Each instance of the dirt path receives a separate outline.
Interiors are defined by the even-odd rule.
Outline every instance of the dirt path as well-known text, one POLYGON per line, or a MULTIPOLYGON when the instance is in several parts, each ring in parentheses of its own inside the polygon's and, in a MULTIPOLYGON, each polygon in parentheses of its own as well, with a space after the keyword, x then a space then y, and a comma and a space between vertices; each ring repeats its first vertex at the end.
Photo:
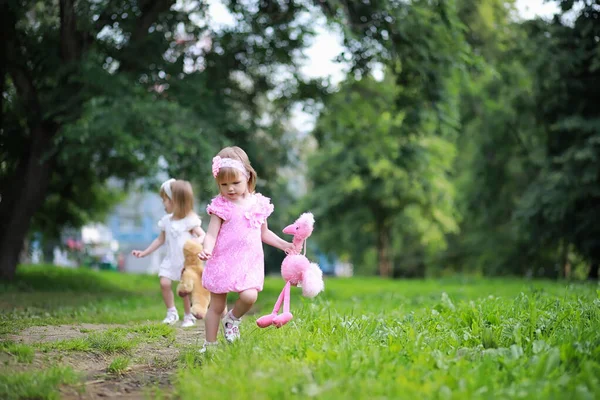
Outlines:
MULTIPOLYGON (((61 399, 105 399, 109 398, 128 399, 144 399, 148 397, 152 388, 159 388, 163 395, 170 392, 171 377, 175 370, 181 349, 190 346, 200 345, 204 337, 203 324, 200 320, 196 327, 184 329, 177 326, 175 340, 162 340, 149 343, 143 342, 134 348, 130 355, 131 361, 126 371, 121 375, 108 374, 107 368, 116 356, 83 352, 50 351, 37 353, 32 364, 18 364, 13 367, 20 369, 39 369, 54 365, 71 366, 74 371, 83 375, 85 380, 80 387, 65 387, 61 389, 61 399), (83 393, 78 392, 84 389, 83 393)), ((113 328, 127 327, 124 325, 88 324, 44 326, 29 327, 16 335, 7 335, 4 339, 23 344, 41 343, 81 338, 93 332, 98 332, 113 328)))

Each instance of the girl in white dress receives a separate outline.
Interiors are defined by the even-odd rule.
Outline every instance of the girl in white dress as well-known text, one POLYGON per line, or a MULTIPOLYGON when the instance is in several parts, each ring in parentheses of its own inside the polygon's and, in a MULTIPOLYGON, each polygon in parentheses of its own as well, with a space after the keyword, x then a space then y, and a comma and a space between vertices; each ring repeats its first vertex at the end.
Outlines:
MULTIPOLYGON (((160 235, 143 251, 135 250, 131 253, 136 257, 141 258, 150 254, 166 243, 167 247, 167 254, 160 266, 159 271, 160 283, 163 299, 167 308, 167 313, 163 323, 173 325, 180 319, 174 303, 174 296, 171 282, 180 280, 184 264, 183 246, 187 240, 194 238, 202 244, 205 234, 201 227, 201 220, 193 210, 193 204, 194 198, 191 184, 187 181, 171 179, 161 185, 160 194, 167 215, 161 218, 158 225, 161 230, 160 235)), ((190 297, 186 295, 183 299, 184 307, 184 318, 181 327, 190 327, 195 325, 195 319, 191 313, 190 297)))

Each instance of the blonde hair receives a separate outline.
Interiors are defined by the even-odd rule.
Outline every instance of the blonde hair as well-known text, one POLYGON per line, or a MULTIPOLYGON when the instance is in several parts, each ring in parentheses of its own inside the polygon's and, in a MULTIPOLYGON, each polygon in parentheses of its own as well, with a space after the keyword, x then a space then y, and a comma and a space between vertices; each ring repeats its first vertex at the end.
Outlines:
MULTIPOLYGON (((192 187, 189 181, 181 180, 176 180, 170 184, 171 188, 173 207, 173 217, 176 219, 181 219, 186 217, 189 213, 193 211, 194 196, 192 187)), ((162 188, 159 195, 163 198, 169 198, 162 188)))
MULTIPOLYGON (((253 193, 255 189, 257 178, 257 174, 251 165, 248 156, 244 150, 237 146, 230 146, 222 149, 217 155, 223 158, 229 158, 240 161, 243 165, 248 173, 248 189, 250 193, 253 193)), ((218 184, 224 181, 238 179, 240 175, 243 176, 237 169, 229 167, 222 167, 215 178, 218 184)))

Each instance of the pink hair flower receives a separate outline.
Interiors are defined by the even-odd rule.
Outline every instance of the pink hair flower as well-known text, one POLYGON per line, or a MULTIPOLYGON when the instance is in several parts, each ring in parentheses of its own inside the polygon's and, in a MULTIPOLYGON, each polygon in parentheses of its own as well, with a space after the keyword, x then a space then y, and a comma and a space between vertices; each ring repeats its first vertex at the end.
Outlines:
POLYGON ((215 156, 212 161, 212 172, 214 177, 216 178, 218 174, 221 167, 222 160, 220 156, 215 156))

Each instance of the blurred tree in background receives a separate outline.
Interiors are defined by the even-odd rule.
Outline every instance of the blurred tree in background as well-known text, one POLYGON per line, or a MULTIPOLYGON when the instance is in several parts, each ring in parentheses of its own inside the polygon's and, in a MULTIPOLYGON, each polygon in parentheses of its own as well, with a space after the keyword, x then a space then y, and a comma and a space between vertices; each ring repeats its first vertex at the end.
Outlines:
POLYGON ((534 56, 536 49, 519 22, 514 20, 514 3, 499 0, 477 1, 460 1, 459 14, 466 27, 465 36, 473 52, 475 59, 461 88, 461 132, 457 146, 460 150, 455 167, 461 221, 459 234, 450 235, 448 251, 439 258, 457 270, 474 270, 491 274, 511 273, 524 274, 536 260, 529 259, 528 242, 519 240, 518 228, 512 217, 521 195, 535 175, 544 156, 542 150, 543 134, 532 113, 536 105, 532 96, 534 86, 533 75, 526 65, 528 57, 534 56))
MULTIPOLYGON (((459 0, 455 2, 415 1, 400 4, 385 1, 364 3, 328 1, 325 7, 334 22, 345 26, 347 47, 354 57, 349 82, 376 63, 386 64, 386 82, 379 87, 379 96, 388 107, 380 109, 379 116, 369 110, 379 103, 370 94, 367 106, 357 101, 362 89, 342 86, 341 92, 346 91, 345 108, 340 99, 326 103, 315 132, 320 145, 313 162, 313 206, 328 218, 320 233, 325 248, 343 252, 359 266, 379 253, 380 275, 392 269, 402 276, 418 276, 443 269, 490 274, 510 274, 555 277, 567 274, 573 261, 584 259, 591 279, 597 279, 599 237, 595 223, 599 210, 599 169, 597 88, 599 81, 599 1, 559 1, 562 12, 552 20, 519 21, 514 1, 490 0, 459 0), (442 152, 422 148, 422 154, 443 167, 428 175, 411 157, 399 157, 389 164, 421 179, 401 189, 403 179, 390 172, 389 193, 399 203, 414 190, 427 186, 436 206, 444 210, 445 220, 424 215, 391 226, 387 231, 394 240, 389 251, 381 251, 383 240, 373 240, 378 218, 370 209, 400 220, 412 209, 406 202, 390 213, 380 204, 371 208, 367 200, 377 196, 382 183, 363 166, 389 162, 386 152, 393 151, 394 145, 357 160, 355 147, 366 153, 368 147, 382 141, 394 129, 381 128, 389 112, 408 128, 412 120, 409 115, 428 109, 430 103, 437 111, 438 125, 425 126, 421 131, 436 138, 440 126, 459 134, 438 136, 446 141, 442 152), (416 93, 391 107, 389 73, 395 75, 398 93, 416 93), (353 132, 360 130, 374 134, 372 140, 355 141, 353 132), (372 127, 352 121, 354 116, 367 115, 372 127), (338 196, 325 195, 327 186, 340 188, 338 196), (435 184, 446 189, 445 196, 434 197, 435 184), (381 258, 393 262, 393 266, 381 266, 381 258), (455 158, 452 168, 446 168, 448 157, 455 158), (423 237, 432 238, 425 247, 423 237)), ((407 136, 397 128, 398 139, 407 136)))
POLYGON ((454 143, 459 123, 457 85, 468 49, 464 42, 454 2, 415 1, 404 3, 382 1, 370 3, 344 2, 326 2, 324 7, 336 23, 346 27, 346 45, 353 53, 351 75, 339 91, 326 101, 315 132, 319 147, 312 161, 310 177, 314 185, 310 202, 319 218, 326 249, 353 253, 351 259, 356 263, 367 263, 363 256, 372 245, 376 248, 378 271, 381 276, 389 276, 393 273, 423 276, 425 271, 406 259, 428 254, 429 248, 439 250, 444 247, 443 233, 456 229, 454 198, 454 190, 449 180, 455 150, 454 143), (379 83, 367 78, 354 82, 377 64, 383 65, 386 77, 379 83))
POLYGON ((538 20, 524 25, 529 36, 538 49, 537 56, 530 64, 535 76, 535 121, 543 130, 542 150, 545 156, 537 174, 521 198, 517 213, 518 221, 525 239, 529 243, 534 254, 544 247, 558 249, 557 264, 562 267, 568 262, 567 258, 570 246, 592 264, 587 277, 597 280, 600 261, 600 227, 597 222, 600 218, 600 106, 600 10, 600 2, 587 1, 583 2, 562 1, 562 11, 570 11, 576 6, 580 7, 573 22, 566 25, 557 18, 550 24, 540 24, 538 20))
POLYGON ((394 260, 418 251, 423 252, 432 239, 443 243, 443 233, 454 230, 457 226, 454 215, 454 190, 448 178, 456 152, 451 136, 447 137, 431 127, 436 125, 435 119, 423 118, 419 124, 411 124, 405 112, 396 105, 401 92, 390 73, 381 83, 367 77, 359 81, 350 80, 334 95, 327 99, 315 133, 320 148, 309 161, 309 177, 313 187, 310 193, 310 207, 319 223, 318 235, 322 245, 340 254, 347 253, 360 264, 369 263, 365 252, 371 245, 376 247, 379 275, 390 276, 394 271, 394 260))
POLYGON ((142 177, 153 177, 161 167, 174 176, 195 180, 204 190, 203 197, 213 190, 209 159, 226 143, 235 143, 248 151, 260 176, 269 178, 286 159, 285 149, 278 145, 284 131, 281 124, 292 99, 311 87, 308 81, 299 91, 293 54, 304 45, 304 38, 311 31, 295 21, 307 8, 300 2, 262 2, 256 5, 231 0, 228 5, 237 21, 233 28, 214 29, 207 18, 205 2, 164 0, 152 1, 54 1, 50 2, 9 0, 1 2, 2 50, 2 128, 0 132, 0 260, 0 277, 13 277, 24 238, 30 229, 56 235, 64 226, 79 226, 106 213, 119 198, 117 190, 106 187, 108 178, 118 178, 126 183, 142 177), (270 104, 265 96, 275 88, 281 92, 276 103, 270 104), (283 71, 287 79, 280 82, 283 71))
POLYGON ((598 117, 597 92, 600 76, 598 72, 599 40, 598 4, 591 2, 560 2, 563 13, 549 22, 538 20, 521 22, 513 19, 514 9, 505 7, 507 2, 479 2, 479 9, 487 6, 486 11, 477 11, 470 2, 464 2, 463 18, 468 27, 470 46, 483 57, 463 93, 463 133, 460 147, 470 150, 457 166, 459 191, 463 196, 461 213, 464 217, 459 235, 452 238, 450 247, 457 249, 460 256, 452 261, 460 269, 477 269, 488 274, 511 274, 555 277, 568 275, 573 262, 583 257, 588 267, 588 276, 597 280, 598 250, 598 233, 593 222, 598 214, 599 152, 597 141, 600 126, 594 122, 598 117))

